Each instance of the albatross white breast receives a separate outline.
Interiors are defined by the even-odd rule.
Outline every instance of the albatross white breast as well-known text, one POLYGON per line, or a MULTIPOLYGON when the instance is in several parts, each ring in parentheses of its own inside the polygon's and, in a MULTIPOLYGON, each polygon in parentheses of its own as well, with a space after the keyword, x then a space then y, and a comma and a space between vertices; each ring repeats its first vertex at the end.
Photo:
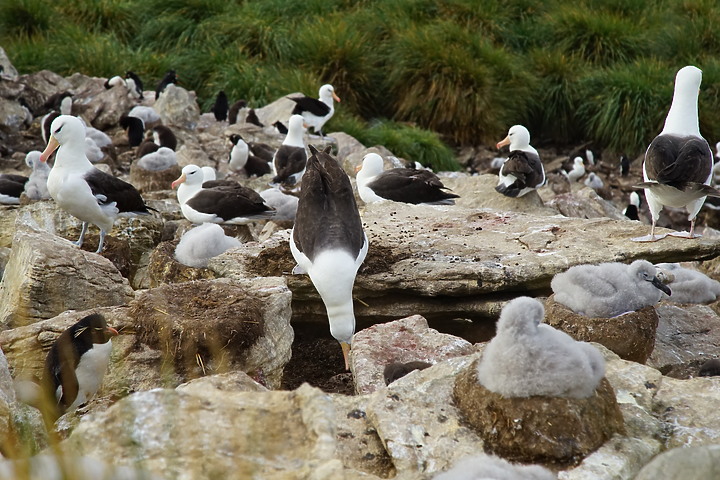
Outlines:
POLYGON ((296 105, 292 113, 301 115, 308 126, 312 126, 315 132, 323 136, 322 129, 323 125, 334 115, 334 101, 340 102, 340 98, 336 94, 333 86, 329 84, 325 84, 319 88, 319 98, 317 99, 305 96, 301 97, 288 97, 296 103, 296 105))
POLYGON ((308 160, 307 169, 300 194, 295 223, 291 233, 290 248, 297 265, 292 273, 307 273, 321 297, 326 308, 332 336, 340 342, 345 360, 346 369, 349 369, 348 354, 355 325, 352 292, 356 274, 367 253, 368 241, 363 229, 349 178, 334 158, 329 155, 329 147, 323 153, 310 146, 311 156, 308 160))
POLYGON ((271 183, 274 184, 287 184, 291 186, 297 183, 300 179, 305 171, 307 159, 303 137, 304 129, 304 121, 302 116, 298 115, 291 115, 289 122, 289 127, 288 132, 280 147, 275 153, 273 159, 273 167, 275 175, 271 183))
POLYGON ((698 96, 703 72, 695 66, 686 66, 677 72, 672 103, 662 131, 651 143, 646 152, 643 167, 644 182, 637 186, 644 189, 651 215, 652 223, 650 234, 646 236, 633 238, 632 241, 657 241, 666 235, 656 236, 654 232, 660 212, 664 206, 687 208, 690 225, 690 232, 674 232, 669 235, 685 238, 695 238, 699 236, 694 233, 695 219, 707 196, 720 196, 720 192, 711 186, 713 163, 713 156, 707 141, 700 135, 698 113, 698 96))
POLYGON ((51 134, 46 149, 42 152, 40 160, 45 163, 54 151, 58 150, 54 165, 49 174, 47 184, 50 195, 61 208, 82 221, 82 231, 76 245, 82 246, 89 222, 97 226, 101 229, 97 253, 102 251, 106 234, 110 231, 117 217, 151 213, 138 191, 130 184, 95 168, 85 155, 85 127, 77 117, 62 114, 51 123, 51 134))
POLYGON ((506 138, 496 144, 497 149, 509 144, 510 155, 501 168, 499 174, 499 181, 495 191, 509 197, 521 197, 545 184, 545 172, 538 153, 536 149, 530 145, 530 134, 526 127, 519 125, 514 125, 509 130, 506 138))

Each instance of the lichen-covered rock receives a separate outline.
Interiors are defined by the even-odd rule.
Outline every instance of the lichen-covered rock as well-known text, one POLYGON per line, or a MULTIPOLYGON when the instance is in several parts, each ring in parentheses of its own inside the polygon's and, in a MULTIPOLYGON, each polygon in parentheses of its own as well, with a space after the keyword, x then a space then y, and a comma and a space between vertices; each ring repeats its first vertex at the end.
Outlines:
POLYGON ((165 89, 155 103, 153 107, 161 117, 163 124, 168 125, 172 125, 193 130, 197 126, 200 115, 200 109, 197 103, 196 95, 194 91, 190 91, 173 84, 169 84, 165 89))
POLYGON ((506 398, 483 387, 477 380, 476 364, 458 376, 454 390, 454 399, 462 415, 484 440, 486 450, 513 461, 548 464, 569 465, 578 463, 586 456, 598 448, 616 433, 624 433, 623 418, 615 399, 614 391, 606 379, 602 380, 594 395, 588 398, 536 397, 520 398, 506 398))
POLYGON ((696 446, 672 449, 657 456, 641 470, 634 479, 638 480, 681 479, 686 480, 708 480, 720 478, 720 445, 696 446))
POLYGON ((330 398, 319 390, 306 385, 293 392, 232 392, 209 389, 203 391, 183 392, 172 390, 156 390, 138 393, 122 400, 106 411, 80 424, 61 448, 67 452, 80 452, 117 465, 136 465, 167 478, 183 480, 262 478, 272 480, 291 478, 313 480, 343 478, 348 480, 375 479, 380 477, 346 467, 336 455, 337 441, 334 420, 336 410, 330 398))
POLYGON ((354 335, 350 355, 350 365, 355 383, 355 389, 358 394, 370 393, 386 386, 383 376, 384 369, 389 363, 398 362, 422 361, 434 363, 451 358, 471 354, 476 350, 469 342, 453 335, 444 334, 428 327, 427 321, 420 314, 388 323, 374 325, 360 331, 354 335))
POLYGON ((707 360, 720 352, 720 317, 710 306, 702 305, 690 305, 678 306, 666 302, 662 302, 655 307, 659 319, 656 336, 655 347, 647 361, 648 365, 658 369, 665 375, 677 378, 685 378, 698 376, 700 366, 707 360))
POLYGON ((652 353, 655 343, 655 335, 658 324, 658 318, 655 308, 651 306, 611 318, 594 318, 575 313, 566 306, 554 301, 554 294, 546 300, 545 323, 565 332, 577 340, 600 343, 624 359, 644 363, 652 353))
POLYGON ((11 258, 6 268, 0 288, 0 325, 5 329, 27 324, 53 317, 69 309, 84 310, 95 307, 127 304, 133 297, 133 292, 128 282, 108 259, 94 253, 89 253, 54 235, 21 227, 15 234, 11 258))
POLYGON ((667 448, 708 445, 717 444, 720 437, 720 411, 717 407, 717 400, 720 396, 720 377, 702 377, 680 380, 668 377, 664 377, 654 398, 653 411, 664 422, 667 427, 665 442, 667 448))

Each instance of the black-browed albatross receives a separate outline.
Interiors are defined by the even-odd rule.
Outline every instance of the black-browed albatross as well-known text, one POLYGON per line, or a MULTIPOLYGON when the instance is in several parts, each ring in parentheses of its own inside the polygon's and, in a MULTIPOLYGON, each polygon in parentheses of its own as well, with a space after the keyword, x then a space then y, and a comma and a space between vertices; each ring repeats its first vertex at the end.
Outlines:
POLYGON ((329 147, 321 153, 311 145, 307 168, 300 194, 294 227, 291 232, 290 245, 292 254, 297 263, 293 273, 307 273, 321 297, 326 308, 332 336, 341 343, 346 369, 349 369, 348 353, 355 326, 352 291, 357 272, 368 251, 368 240, 364 232, 349 178, 334 158, 329 155, 329 147))
POLYGON ((672 103, 662 131, 651 143, 646 152, 643 167, 643 182, 637 186, 644 188, 652 220, 650 235, 631 239, 640 242, 656 241, 667 235, 655 236, 654 231, 660 212, 664 206, 686 207, 691 224, 689 232, 674 232, 669 235, 685 238, 695 238, 699 236, 694 233, 695 219, 707 196, 720 196, 720 192, 711 186, 713 163, 713 156, 707 141, 700 135, 698 113, 698 96, 703 72, 695 66, 685 66, 677 72, 672 103))
POLYGON ((292 186, 298 183, 304 172, 306 167, 307 157, 303 136, 305 130, 303 117, 299 115, 292 115, 289 120, 288 125, 288 132, 281 145, 275 153, 273 159, 273 163, 274 177, 271 184, 283 184, 292 186))
POLYGON ((292 113, 301 115, 308 126, 312 126, 315 132, 323 136, 322 129, 324 125, 334 114, 334 101, 340 102, 340 98, 335 94, 334 87, 328 83, 320 87, 319 92, 319 99, 305 96, 299 97, 287 97, 296 103, 296 105, 292 113))
POLYGON ((521 197, 545 184, 546 179, 544 169, 537 150, 530 145, 530 134, 526 127, 519 125, 514 125, 509 129, 507 137, 495 145, 499 149, 509 144, 510 153, 508 158, 501 167, 499 174, 499 182, 495 189, 500 193, 509 197, 521 197))
POLYGON ((82 230, 76 245, 82 246, 89 222, 100 228, 100 238, 97 253, 102 251, 106 234, 112 229, 114 222, 118 216, 129 216, 141 214, 149 214, 149 209, 136 189, 130 184, 99 170, 92 165, 85 154, 85 127, 77 117, 62 114, 51 123, 51 135, 46 148, 41 155, 41 161, 46 162, 52 153, 58 149, 54 165, 49 174, 47 184, 50 195, 61 208, 82 221, 82 230))
POLYGON ((424 169, 406 168, 395 168, 383 171, 383 160, 381 156, 375 153, 369 153, 364 156, 361 168, 357 171, 356 178, 359 196, 366 204, 388 200, 399 202, 414 204, 452 205, 459 196, 448 191, 441 181, 433 172, 424 169))

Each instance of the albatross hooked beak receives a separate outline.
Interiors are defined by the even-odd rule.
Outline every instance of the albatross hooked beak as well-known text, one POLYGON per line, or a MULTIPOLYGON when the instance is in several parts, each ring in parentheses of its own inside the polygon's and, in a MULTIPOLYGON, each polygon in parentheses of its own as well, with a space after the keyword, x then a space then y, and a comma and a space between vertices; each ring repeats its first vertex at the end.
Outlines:
POLYGON ((180 184, 185 182, 187 178, 185 174, 183 173, 179 178, 172 182, 171 187, 173 189, 175 189, 180 184))
POLYGON ((496 148, 498 149, 502 148, 502 147, 510 144, 510 138, 508 135, 506 138, 496 144, 496 148))
POLYGON ((48 143, 45 149, 40 156, 40 161, 44 163, 46 162, 55 150, 59 147, 59 143, 52 134, 49 138, 48 143))
POLYGON ((336 95, 334 91, 332 92, 331 92, 333 99, 338 102, 341 102, 340 98, 336 95))
POLYGON ((340 342, 344 358, 346 371, 350 371, 349 364, 349 352, 351 347, 349 343, 345 342, 340 342))
POLYGON ((652 285, 659 289, 668 295, 671 296, 671 289, 666 285, 656 276, 651 280, 652 285))

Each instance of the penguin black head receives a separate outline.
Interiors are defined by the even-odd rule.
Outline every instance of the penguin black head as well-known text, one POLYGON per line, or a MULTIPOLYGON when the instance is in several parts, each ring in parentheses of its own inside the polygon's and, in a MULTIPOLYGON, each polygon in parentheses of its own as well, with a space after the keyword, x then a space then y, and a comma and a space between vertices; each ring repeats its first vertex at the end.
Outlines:
POLYGON ((238 141, 244 139, 238 134, 232 134, 229 138, 229 139, 233 145, 237 145, 238 141))
POLYGON ((84 318, 69 328, 73 343, 90 345, 95 344, 104 344, 112 337, 118 335, 117 330, 108 326, 104 317, 100 314, 96 313, 88 316, 84 318))

